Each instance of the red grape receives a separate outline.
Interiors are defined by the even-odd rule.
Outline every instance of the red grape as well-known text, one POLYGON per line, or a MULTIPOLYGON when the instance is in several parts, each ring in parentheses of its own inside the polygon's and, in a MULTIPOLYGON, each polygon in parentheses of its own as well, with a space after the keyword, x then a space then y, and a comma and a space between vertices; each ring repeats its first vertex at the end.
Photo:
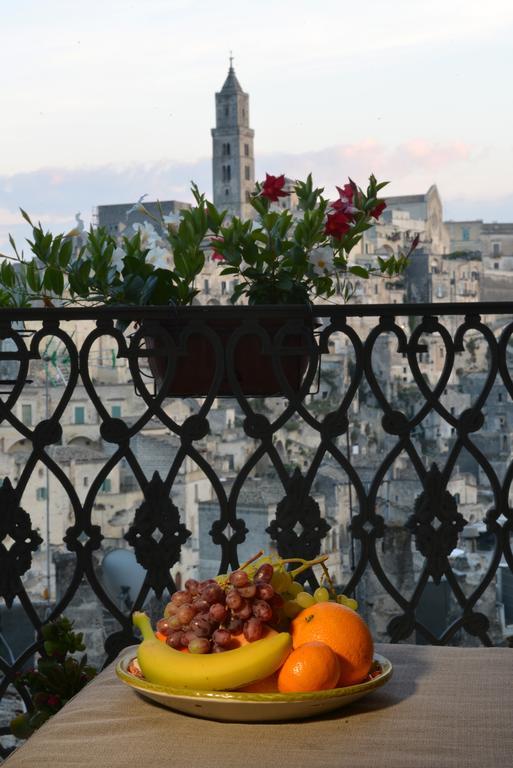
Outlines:
POLYGON ((196 614, 196 609, 190 604, 183 604, 179 609, 176 616, 180 621, 182 625, 186 625, 190 623, 192 619, 196 614))
POLYGON ((201 598, 206 601, 210 605, 217 603, 224 603, 225 599, 225 594, 223 590, 219 584, 215 583, 207 585, 202 591, 201 594, 201 598))
POLYGON ((230 645, 232 638, 231 632, 226 629, 218 629, 213 632, 212 639, 214 643, 224 648, 230 645))
POLYGON ((183 640, 183 633, 180 631, 173 632, 167 637, 166 642, 168 645, 175 649, 179 649, 184 647, 183 640))
POLYGON ((258 598, 264 600, 269 601, 275 594, 274 590, 271 584, 263 582, 257 585, 257 594, 258 598))
POLYGON ((179 606, 190 602, 190 596, 188 592, 184 590, 180 590, 172 594, 171 600, 174 605, 179 606))
POLYGON ((243 630, 244 636, 248 642, 253 642, 261 638, 263 633, 263 625, 259 618, 254 617, 250 617, 244 624, 243 630))
POLYGON ((221 603, 215 603, 210 606, 209 613, 209 618, 218 623, 222 623, 226 618, 228 614, 228 610, 226 606, 221 603))
POLYGON ((238 588, 238 592, 245 598, 254 598, 257 592, 257 588, 255 584, 249 584, 246 586, 238 588))
POLYGON ((227 607, 233 611, 237 611, 243 605, 244 601, 237 589, 231 589, 226 595, 226 603, 227 607))
POLYGON ((230 574, 229 579, 230 583, 234 586, 238 588, 239 587, 244 587, 248 585, 250 580, 248 574, 244 571, 240 570, 236 570, 230 574))
POLYGON ((242 605, 236 612, 237 617, 244 620, 249 619, 252 615, 252 606, 249 601, 244 599, 242 605))
POLYGON ((212 625, 209 619, 207 614, 198 614, 190 621, 190 627, 193 632, 199 637, 210 637, 212 629, 212 625))
POLYGON ((226 625, 226 629, 228 629, 232 634, 236 635, 241 633, 243 629, 243 622, 241 619, 233 617, 226 625))
POLYGON ((165 618, 158 620, 156 627, 157 631, 164 635, 169 636, 171 633, 173 628, 170 624, 169 620, 165 618))
POLYGON ((266 601, 262 600, 258 600, 254 602, 252 607, 253 615, 258 618, 265 622, 271 621, 273 614, 273 608, 266 601))
POLYGON ((198 586, 199 586, 199 582, 195 579, 190 578, 186 581, 184 586, 187 591, 193 596, 197 595, 199 591, 198 586))
POLYGON ((254 580, 257 581, 270 582, 274 573, 274 567, 269 563, 265 563, 260 566, 255 575, 254 580))

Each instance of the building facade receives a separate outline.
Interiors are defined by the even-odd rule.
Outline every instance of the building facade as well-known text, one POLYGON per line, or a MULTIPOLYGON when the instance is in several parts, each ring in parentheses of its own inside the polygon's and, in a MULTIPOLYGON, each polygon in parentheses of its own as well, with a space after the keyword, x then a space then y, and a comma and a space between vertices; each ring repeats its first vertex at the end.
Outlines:
POLYGON ((242 90, 230 59, 230 68, 222 89, 215 95, 216 105, 216 127, 211 130, 213 145, 213 202, 220 210, 227 210, 229 215, 249 218, 255 213, 249 202, 249 198, 255 187, 254 150, 254 132, 249 125, 249 95, 242 90))

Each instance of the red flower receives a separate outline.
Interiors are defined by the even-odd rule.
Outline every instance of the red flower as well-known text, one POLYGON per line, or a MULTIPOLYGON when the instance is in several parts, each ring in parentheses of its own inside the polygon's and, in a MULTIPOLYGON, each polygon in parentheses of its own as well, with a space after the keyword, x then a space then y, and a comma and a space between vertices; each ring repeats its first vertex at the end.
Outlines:
POLYGON ((224 242, 223 238, 217 237, 212 237, 211 240, 214 249, 211 255, 212 260, 215 261, 224 261, 224 256, 220 253, 215 250, 215 244, 216 242, 220 243, 224 242))
POLYGON ((371 214, 370 215, 376 219, 378 219, 383 212, 387 206, 386 207, 386 203, 384 200, 380 200, 371 212, 371 214))
POLYGON ((49 694, 47 700, 47 704, 52 707, 56 707, 60 706, 61 702, 60 697, 54 694, 49 694))
POLYGON ((354 191, 351 183, 346 183, 343 188, 337 186, 336 188, 339 193, 340 202, 347 203, 345 204, 351 205, 353 201, 353 197, 354 191))
POLYGON ((343 188, 337 186, 336 188, 339 194, 339 199, 331 203, 331 208, 336 211, 340 212, 351 217, 359 211, 354 205, 354 200, 355 188, 351 183, 347 183, 343 188))
POLYGON ((334 213, 328 214, 325 229, 325 233, 339 240, 350 229, 351 221, 351 217, 344 212, 337 209, 334 213))
POLYGON ((284 190, 285 180, 285 175, 283 174, 277 177, 266 173, 266 179, 262 186, 261 192, 261 196, 266 198, 272 202, 276 202, 281 197, 289 195, 290 193, 284 190))

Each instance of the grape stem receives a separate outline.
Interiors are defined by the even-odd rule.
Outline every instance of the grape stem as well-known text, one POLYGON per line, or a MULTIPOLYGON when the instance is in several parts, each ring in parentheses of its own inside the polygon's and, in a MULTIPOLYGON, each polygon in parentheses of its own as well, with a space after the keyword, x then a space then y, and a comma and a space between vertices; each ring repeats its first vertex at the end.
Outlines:
POLYGON ((261 550, 247 560, 240 566, 238 570, 242 570, 252 563, 264 554, 264 550, 261 550))
POLYGON ((329 559, 329 555, 325 554, 318 557, 309 561, 301 558, 291 558, 282 560, 282 564, 289 563, 302 563, 299 567, 291 571, 290 574, 294 579, 301 573, 315 565, 322 564, 329 559))

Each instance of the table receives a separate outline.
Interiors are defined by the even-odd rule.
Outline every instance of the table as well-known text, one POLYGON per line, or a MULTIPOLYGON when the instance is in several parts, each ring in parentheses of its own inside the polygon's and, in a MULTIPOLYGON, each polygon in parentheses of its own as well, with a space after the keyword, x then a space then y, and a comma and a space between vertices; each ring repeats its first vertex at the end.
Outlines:
POLYGON ((71 768, 125 768, 130 765, 151 768, 265 768, 276 765, 282 768, 439 768, 505 768, 513 764, 513 650, 506 648, 456 648, 383 644, 376 649, 394 663, 393 680, 349 707, 317 719, 277 724, 228 724, 188 717, 148 702, 117 680, 112 664, 4 762, 8 768, 54 768, 61 765, 71 768))

